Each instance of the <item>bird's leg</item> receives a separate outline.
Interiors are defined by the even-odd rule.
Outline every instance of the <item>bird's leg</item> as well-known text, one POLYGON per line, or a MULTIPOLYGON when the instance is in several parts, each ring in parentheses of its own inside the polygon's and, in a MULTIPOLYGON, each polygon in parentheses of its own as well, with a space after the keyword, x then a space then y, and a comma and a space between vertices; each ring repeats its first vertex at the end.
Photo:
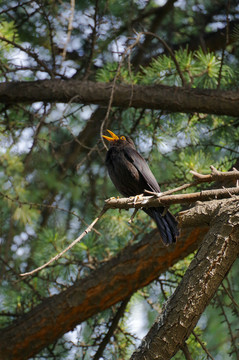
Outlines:
POLYGON ((163 211, 162 216, 165 216, 169 208, 170 207, 165 207, 163 211))
POLYGON ((134 209, 134 211, 128 222, 129 224, 133 223, 134 218, 138 210, 139 209, 134 209))

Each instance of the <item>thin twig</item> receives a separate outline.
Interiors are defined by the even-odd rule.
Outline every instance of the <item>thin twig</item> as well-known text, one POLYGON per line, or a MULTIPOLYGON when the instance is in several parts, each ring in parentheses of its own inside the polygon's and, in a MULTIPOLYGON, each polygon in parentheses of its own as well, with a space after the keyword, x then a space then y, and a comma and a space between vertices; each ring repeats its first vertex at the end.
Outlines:
MULTIPOLYGON (((27 206, 31 209, 32 208, 42 208, 52 210, 56 210, 64 212, 68 214, 69 215, 75 216, 78 220, 79 221, 88 226, 87 222, 81 217, 73 211, 62 208, 61 207, 57 205, 53 205, 41 203, 36 203, 25 201, 20 201, 18 197, 14 198, 10 197, 8 194, 4 194, 4 193, 0 191, 0 196, 4 198, 13 203, 19 204, 18 205, 19 207, 23 206, 27 206)), ((93 229, 94 232, 99 235, 99 233, 97 230, 93 229)))
MULTIPOLYGON (((102 136, 103 134, 103 130, 105 125, 108 120, 109 115, 111 108, 113 100, 114 93, 116 84, 116 82, 120 73, 121 68, 124 60, 128 52, 130 51, 139 43, 140 39, 142 33, 139 33, 136 38, 136 39, 133 44, 132 44, 126 48, 126 49, 122 55, 121 61, 119 63, 114 79, 112 84, 112 88, 110 98, 108 105, 106 114, 104 119, 101 125, 100 132, 100 136, 102 140, 102 142, 105 148, 108 150, 107 146, 104 141, 102 136)), ((129 106, 131 105, 132 101, 132 95, 129 102, 129 106)), ((132 84, 131 84, 132 86, 134 85, 132 84)))
POLYGON ((182 85, 185 86, 187 85, 187 83, 183 75, 178 62, 172 50, 163 39, 156 34, 155 34, 151 32, 142 32, 141 34, 153 36, 154 37, 160 41, 169 53, 173 60, 175 64, 177 70, 182 82, 182 85))
POLYGON ((68 25, 67 34, 67 39, 64 45, 64 47, 62 53, 62 63, 65 60, 67 48, 68 44, 70 40, 71 35, 73 28, 72 23, 73 25, 74 14, 75 4, 75 0, 71 0, 71 5, 69 21, 68 25))
POLYGON ((29 272, 23 273, 19 275, 22 277, 32 275, 37 272, 43 269, 48 266, 53 262, 57 260, 65 253, 69 250, 80 241, 81 241, 83 237, 89 233, 92 229, 93 227, 104 214, 104 213, 108 210, 104 207, 97 218, 94 219, 94 220, 80 236, 76 239, 67 247, 61 252, 52 258, 46 263, 39 267, 29 272))
POLYGON ((176 192, 187 189, 188 188, 196 185, 200 183, 200 181, 196 181, 194 182, 185 184, 179 187, 165 191, 166 192, 157 193, 147 190, 145 190, 145 193, 157 196, 159 198, 166 195, 169 195, 176 192))
POLYGON ((219 295, 216 296, 217 300, 217 301, 220 307, 222 312, 222 316, 223 316, 227 325, 229 334, 230 336, 231 341, 231 345, 233 349, 231 353, 235 353, 236 357, 236 359, 239 359, 239 350, 236 342, 234 341, 236 340, 233 334, 233 332, 231 324, 224 308, 224 305, 221 300, 219 295))
POLYGON ((161 193, 156 193, 145 189, 145 193, 157 196, 157 197, 161 197, 167 195, 169 195, 176 192, 184 190, 190 187, 192 187, 204 182, 222 181, 227 180, 235 180, 239 179, 239 172, 237 169, 233 169, 233 171, 223 172, 219 171, 214 167, 211 165, 210 167, 212 171, 211 170, 211 174, 206 174, 206 175, 198 173, 195 171, 191 170, 190 172, 194 177, 196 179, 195 181, 181 186, 173 189, 171 189, 161 193))
POLYGON ((98 360, 103 357, 102 356, 105 349, 110 340, 111 337, 113 336, 114 332, 118 325, 120 320, 124 315, 126 307, 130 299, 130 297, 127 297, 127 298, 123 300, 114 317, 109 328, 108 327, 108 331, 102 341, 97 351, 92 359, 93 360, 98 360))
POLYGON ((214 359, 207 349, 204 344, 199 337, 195 332, 196 331, 192 331, 192 333, 200 345, 207 355, 211 360, 215 360, 214 359))
POLYGON ((91 39, 91 45, 89 57, 87 61, 87 65, 88 64, 85 71, 84 78, 82 79, 86 80, 88 78, 92 64, 93 58, 94 58, 95 46, 97 38, 97 32, 100 24, 100 20, 98 20, 99 7, 98 0, 96 0, 95 5, 94 16, 93 18, 94 22, 94 26, 92 30, 91 39))
POLYGON ((225 57, 225 50, 227 46, 229 43, 229 31, 230 21, 229 16, 230 4, 230 0, 228 0, 227 3, 226 20, 227 20, 226 31, 225 41, 224 46, 222 50, 222 54, 220 64, 219 72, 218 76, 218 80, 217 89, 219 89, 221 84, 222 74, 223 65, 225 57))
MULTIPOLYGON (((232 295, 223 283, 221 284, 224 290, 225 291, 232 302, 232 303, 235 307, 236 308, 238 308, 239 310, 239 304, 237 304, 237 303, 234 299, 232 295)), ((235 310, 239 311, 237 309, 235 310)))
POLYGON ((10 40, 2 36, 0 36, 0 40, 1 40, 7 43, 8 44, 12 45, 17 48, 24 52, 35 60, 41 68, 42 67, 52 78, 54 74, 52 72, 43 60, 40 59, 37 53, 34 52, 29 49, 25 48, 18 44, 13 41, 10 40))

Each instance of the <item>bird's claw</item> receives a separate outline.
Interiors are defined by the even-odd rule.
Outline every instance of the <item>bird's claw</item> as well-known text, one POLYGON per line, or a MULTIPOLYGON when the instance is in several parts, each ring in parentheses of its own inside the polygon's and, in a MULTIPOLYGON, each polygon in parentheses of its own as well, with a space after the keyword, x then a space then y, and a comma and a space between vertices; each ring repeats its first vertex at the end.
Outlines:
POLYGON ((137 204, 138 200, 142 199, 144 196, 144 194, 141 194, 137 195, 133 197, 131 198, 133 198, 133 202, 134 206, 137 204))

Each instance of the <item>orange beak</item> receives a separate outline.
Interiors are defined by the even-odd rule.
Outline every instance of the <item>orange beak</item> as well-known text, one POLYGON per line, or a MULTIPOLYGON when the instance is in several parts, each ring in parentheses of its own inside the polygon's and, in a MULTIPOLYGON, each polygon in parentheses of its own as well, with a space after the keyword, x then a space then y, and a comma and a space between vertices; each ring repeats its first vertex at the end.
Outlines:
POLYGON ((103 135, 101 136, 103 137, 107 140, 110 141, 114 141, 119 140, 119 137, 111 131, 107 129, 107 130, 110 134, 112 137, 110 137, 103 135))

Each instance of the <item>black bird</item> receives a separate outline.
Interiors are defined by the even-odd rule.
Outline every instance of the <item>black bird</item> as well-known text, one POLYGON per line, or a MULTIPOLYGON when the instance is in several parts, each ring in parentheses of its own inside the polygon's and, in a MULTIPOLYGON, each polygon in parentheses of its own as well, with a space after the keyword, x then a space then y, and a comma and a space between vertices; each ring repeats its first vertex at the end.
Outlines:
MULTIPOLYGON (((127 197, 134 196, 144 193, 145 190, 149 190, 155 192, 160 192, 160 187, 144 158, 137 152, 134 144, 131 138, 123 135, 119 137, 109 130, 107 130, 112 137, 102 135, 106 139, 110 142, 110 147, 106 156, 106 165, 111 179, 116 188, 122 195, 127 197)), ((167 245, 176 242, 176 238, 179 234, 177 226, 177 222, 175 218, 169 211, 165 211, 164 207, 153 207, 149 208, 142 208, 150 217, 154 219, 156 223, 163 241, 167 245)))

